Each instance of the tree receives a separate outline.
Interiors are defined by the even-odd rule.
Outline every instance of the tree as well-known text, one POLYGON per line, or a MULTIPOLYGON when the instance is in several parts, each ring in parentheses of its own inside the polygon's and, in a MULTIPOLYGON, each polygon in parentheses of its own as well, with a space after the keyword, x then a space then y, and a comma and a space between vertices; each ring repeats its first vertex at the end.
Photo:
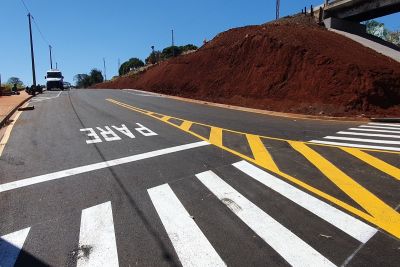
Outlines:
POLYGON ((145 59, 145 63, 148 64, 154 64, 160 61, 162 56, 162 55, 161 51, 153 51, 155 52, 151 52, 149 56, 145 59))
POLYGON ((374 35, 380 38, 385 39, 386 39, 388 32, 383 23, 381 23, 375 20, 370 20, 365 23, 366 27, 366 30, 368 34, 374 35))
POLYGON ((78 74, 74 76, 74 80, 76 85, 76 87, 81 88, 86 88, 90 86, 90 76, 86 74, 78 74))
POLYGON ((165 60, 166 59, 172 58, 173 56, 177 56, 181 54, 182 52, 181 47, 175 46, 171 46, 164 48, 162 51, 161 57, 165 60))
POLYGON ((100 71, 96 69, 92 69, 89 76, 90 76, 90 85, 96 84, 98 83, 102 83, 104 80, 104 78, 101 72, 102 71, 100 71))
POLYGON ((132 58, 122 64, 120 67, 119 71, 119 75, 123 75, 128 73, 131 69, 135 69, 141 67, 142 67, 145 65, 143 61, 138 58, 132 58))
POLYGON ((7 82, 7 84, 11 85, 12 87, 15 83, 17 86, 18 87, 24 87, 24 85, 22 81, 17 77, 10 77, 7 82))
POLYGON ((400 31, 398 30, 399 31, 396 31, 392 32, 390 30, 386 38, 387 40, 388 41, 398 46, 400 46, 400 31))
POLYGON ((188 45, 182 46, 180 48, 182 52, 185 52, 195 50, 199 49, 198 48, 198 47, 192 44, 186 44, 188 45))

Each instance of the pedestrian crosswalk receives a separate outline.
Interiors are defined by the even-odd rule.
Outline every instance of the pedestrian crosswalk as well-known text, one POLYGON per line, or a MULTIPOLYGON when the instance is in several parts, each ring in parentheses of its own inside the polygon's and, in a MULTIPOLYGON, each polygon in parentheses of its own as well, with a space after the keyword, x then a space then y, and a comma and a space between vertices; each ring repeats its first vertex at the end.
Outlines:
MULTIPOLYGON (((309 242, 302 232, 306 229, 313 237, 322 234, 309 227, 309 219, 302 219, 310 216, 325 228, 333 227, 337 233, 337 240, 341 237, 350 239, 356 246, 367 243, 378 231, 376 228, 303 191, 262 169, 246 161, 242 160, 226 167, 230 171, 237 172, 245 187, 251 181, 256 182, 264 190, 263 197, 271 190, 281 198, 290 201, 302 215, 299 217, 289 213, 282 214, 291 221, 296 220, 295 229, 280 219, 281 217, 259 205, 252 196, 244 193, 242 187, 238 187, 230 181, 229 174, 224 174, 219 171, 210 170, 194 174, 188 178, 215 197, 213 204, 217 210, 226 210, 213 216, 235 216, 240 228, 249 229, 266 244, 265 253, 275 253, 275 257, 280 257, 283 261, 292 266, 336 266, 342 263, 332 256, 336 249, 332 248, 328 256, 326 250, 309 242)), ((164 184, 147 189, 148 201, 155 208, 146 210, 148 216, 158 219, 163 228, 159 228, 159 235, 167 234, 170 243, 164 245, 171 246, 182 266, 227 266, 229 261, 225 256, 223 243, 215 242, 215 237, 209 235, 210 231, 206 228, 216 226, 199 223, 191 213, 191 208, 180 193, 174 192, 175 182, 171 184, 164 184)), ((82 210, 80 219, 79 240, 77 247, 76 266, 120 266, 118 250, 120 247, 116 233, 121 233, 124 229, 115 229, 122 224, 114 224, 115 216, 112 209, 119 209, 109 201, 82 210)), ((34 226, 1 236, 0 243, 0 266, 13 266, 31 230, 34 226)), ((133 250, 138 245, 136 239, 130 240, 133 250)), ((201 206, 206 213, 210 212, 209 207, 201 206)), ((189 196, 198 192, 188 192, 189 196)), ((275 198, 277 204, 281 199, 275 198)), ((33 242, 41 242, 37 240, 29 240, 33 242)), ((229 235, 236 235, 234 231, 229 235)), ((354 251, 348 251, 349 255, 354 251)))
POLYGON ((394 151, 400 151, 400 123, 376 123, 372 122, 365 125, 361 125, 357 127, 353 127, 346 130, 340 131, 334 135, 326 136, 321 140, 312 140, 309 142, 320 144, 332 145, 350 147, 374 149, 394 151))
MULTIPOLYGON (((396 237, 400 237, 400 214, 394 209, 393 204, 388 204, 386 199, 378 195, 384 193, 394 202, 393 196, 364 183, 369 173, 374 174, 373 180, 377 181, 377 175, 385 174, 398 180, 400 179, 400 171, 397 158, 400 151, 399 139, 391 138, 338 134, 334 136, 328 136, 322 140, 314 140, 307 142, 260 135, 222 128, 217 126, 187 120, 180 118, 143 109, 108 98, 107 101, 138 113, 143 114, 187 133, 258 166, 263 168, 315 196, 346 211, 353 216, 363 219, 375 226, 380 228, 396 237), (302 162, 300 169, 317 170, 307 181, 292 169, 287 163, 289 156, 302 162), (322 174, 330 183, 326 186, 316 183, 315 176, 322 174), (330 190, 332 185, 342 191, 349 199, 344 199, 330 190), (348 165, 352 163, 351 170, 370 168, 362 174, 356 173, 349 174, 348 165), (372 173, 370 167, 374 168, 381 173, 372 173), (282 148, 288 154, 282 153, 277 148, 282 148), (234 137, 235 145, 228 141, 234 137), (351 205, 349 200, 354 201, 351 205)), ((383 134, 397 135, 400 131, 397 123, 386 124, 382 123, 371 123, 354 128, 350 128, 345 132, 383 134), (390 132, 373 132, 371 131, 392 131, 390 132)), ((387 188, 392 189, 396 188, 389 182, 385 180, 387 188)), ((298 162, 292 161, 293 165, 299 166, 298 162)))

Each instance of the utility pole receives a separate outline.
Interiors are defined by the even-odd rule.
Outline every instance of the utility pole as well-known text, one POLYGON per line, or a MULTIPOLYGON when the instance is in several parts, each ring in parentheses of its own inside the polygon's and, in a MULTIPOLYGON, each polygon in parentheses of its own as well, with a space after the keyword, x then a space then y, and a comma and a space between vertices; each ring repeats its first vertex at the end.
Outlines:
POLYGON ((174 30, 173 29, 171 30, 172 36, 172 50, 173 58, 175 56, 174 41, 174 30))
POLYGON ((276 19, 277 21, 280 17, 280 0, 276 0, 276 19))
POLYGON ((56 61, 56 69, 58 69, 58 63, 56 61))
POLYGON ((32 71, 33 81, 33 86, 36 90, 36 79, 35 68, 34 55, 33 40, 32 36, 31 21, 31 15, 29 12, 28 14, 29 28, 30 36, 30 40, 31 58, 32 71))
POLYGON ((50 63, 51 69, 53 69, 52 60, 52 47, 53 46, 49 45, 50 59, 50 63))
POLYGON ((120 58, 118 58, 118 68, 117 72, 119 75, 119 70, 121 65, 120 60, 120 58))
POLYGON ((104 77, 104 81, 107 81, 106 74, 106 67, 105 58, 103 58, 103 69, 104 77))

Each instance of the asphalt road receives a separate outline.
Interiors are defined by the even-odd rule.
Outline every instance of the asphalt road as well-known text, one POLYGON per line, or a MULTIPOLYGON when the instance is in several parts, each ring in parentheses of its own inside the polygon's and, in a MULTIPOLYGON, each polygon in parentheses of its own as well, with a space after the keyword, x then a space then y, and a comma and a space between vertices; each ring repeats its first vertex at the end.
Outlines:
POLYGON ((400 125, 396 125, 282 118, 185 102, 132 90, 73 90, 64 92, 47 92, 32 99, 29 104, 34 110, 21 112, 0 157, 0 266, 109 266, 382 266, 400 266, 400 215, 397 209, 400 203, 400 125))

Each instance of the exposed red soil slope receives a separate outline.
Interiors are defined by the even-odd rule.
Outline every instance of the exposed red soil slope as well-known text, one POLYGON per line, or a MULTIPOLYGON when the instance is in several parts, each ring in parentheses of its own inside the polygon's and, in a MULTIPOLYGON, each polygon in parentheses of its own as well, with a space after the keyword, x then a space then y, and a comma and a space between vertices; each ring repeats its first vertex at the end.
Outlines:
POLYGON ((160 64, 139 75, 122 77, 110 82, 97 85, 97 88, 133 88, 198 99, 216 102, 277 111, 340 116, 358 115, 375 116, 400 116, 400 64, 361 45, 337 34, 326 30, 305 17, 295 17, 268 24, 232 29, 218 35, 211 41, 194 53, 178 57, 160 64))

